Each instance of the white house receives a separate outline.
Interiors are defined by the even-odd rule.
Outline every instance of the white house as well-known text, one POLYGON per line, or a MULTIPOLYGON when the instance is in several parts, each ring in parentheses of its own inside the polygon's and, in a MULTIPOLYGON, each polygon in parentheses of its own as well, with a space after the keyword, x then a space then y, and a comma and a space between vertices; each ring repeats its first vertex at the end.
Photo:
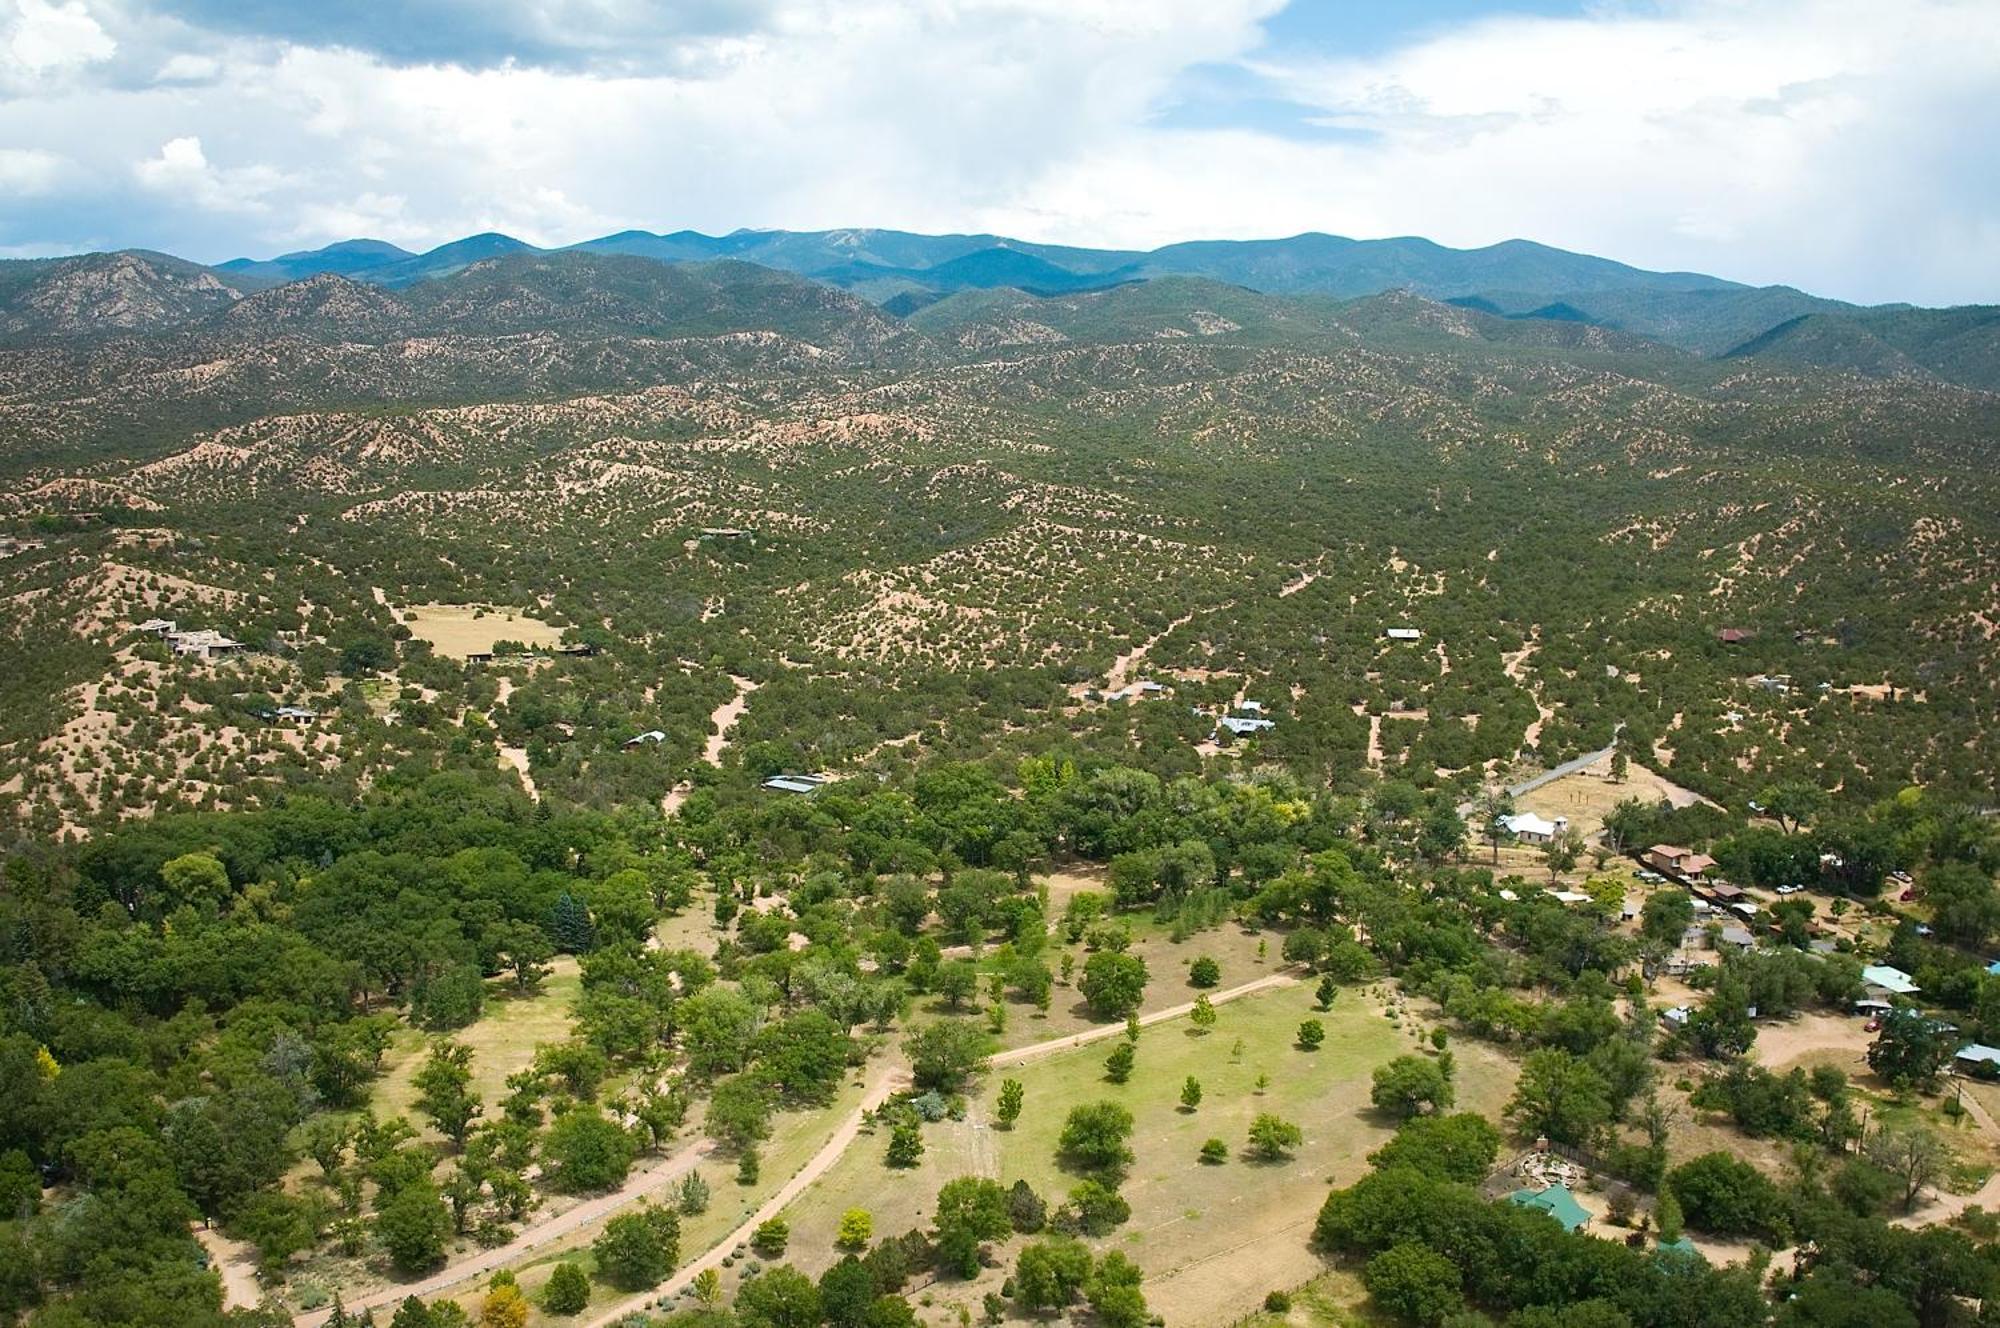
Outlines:
POLYGON ((834 780, 831 775, 817 773, 783 774, 771 777, 762 782, 762 787, 768 790, 799 794, 810 794, 834 780))
POLYGON ((1500 824, 1519 841, 1530 844, 1547 844, 1556 836, 1568 828, 1567 817, 1557 817, 1552 821, 1541 817, 1531 812, 1522 812, 1500 818, 1500 824))
POLYGON ((1880 989, 1894 995, 1913 995, 1921 990, 1910 975, 1892 966, 1884 965, 1865 966, 1861 975, 1865 986, 1880 989))
POLYGON ((1219 721, 1220 726, 1226 729, 1235 736, 1243 736, 1276 727, 1275 722, 1269 719, 1231 715, 1221 717, 1219 721))
POLYGON ((640 733, 630 738, 623 744, 625 748, 630 749, 649 744, 658 744, 664 742, 667 736, 664 732, 656 729, 640 733))
POLYGON ((1415 641, 1421 639, 1421 633, 1419 629, 1408 627, 1393 627, 1387 629, 1385 634, 1388 639, 1399 641, 1415 641))

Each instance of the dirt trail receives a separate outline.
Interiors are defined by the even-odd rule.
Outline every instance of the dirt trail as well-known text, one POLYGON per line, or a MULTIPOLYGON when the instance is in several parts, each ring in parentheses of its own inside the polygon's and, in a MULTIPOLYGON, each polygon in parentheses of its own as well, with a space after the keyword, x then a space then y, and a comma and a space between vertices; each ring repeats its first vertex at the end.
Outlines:
POLYGON ((532 801, 540 802, 540 796, 538 788, 530 772, 528 755, 525 748, 504 745, 497 747, 501 765, 514 768, 532 801))
MULTIPOLYGON (((731 680, 736 689, 735 694, 711 713, 711 732, 704 746, 702 758, 706 764, 719 768, 722 753, 736 724, 747 707, 749 695, 760 685, 747 678, 731 674, 731 680)), ((692 781, 684 781, 665 794, 661 803, 663 814, 671 816, 683 805, 693 789, 692 781)))
MULTIPOLYGON (((417 1281, 390 1285, 344 1302, 349 1313, 398 1303, 411 1294, 428 1299, 512 1262, 553 1241, 673 1184, 712 1152, 712 1144, 705 1140, 692 1144, 648 1170, 632 1174, 622 1186, 523 1229, 513 1240, 502 1246, 472 1254, 417 1281)), ((317 1328, 331 1316, 330 1307, 293 1317, 298 1328, 317 1328)))
MULTIPOLYGON (((998 1053, 991 1058, 990 1064, 995 1068, 1020 1064, 1050 1054, 1072 1049, 1124 1034, 1127 1027, 1122 1023, 1105 1025, 1062 1037, 998 1053)), ((1282 970, 1245 984, 1209 994, 1209 1001, 1215 1005, 1270 989, 1296 984, 1299 980, 1297 972, 1282 970)), ((1139 1021, 1142 1028, 1181 1017, 1192 1011, 1195 1002, 1190 1001, 1142 1015, 1139 1021)))
POLYGON ((1144 661, 1151 649, 1168 634, 1191 621, 1194 615, 1192 611, 1169 623, 1167 628, 1135 646, 1132 650, 1116 658, 1107 674, 1105 690, 1114 691, 1122 689, 1130 683, 1136 666, 1144 661))
MULTIPOLYGON (((613 1191, 523 1230, 507 1245, 478 1253, 418 1281, 386 1287, 346 1302, 350 1312, 396 1303, 413 1294, 427 1299, 492 1271, 676 1181, 712 1150, 705 1140, 687 1148, 613 1191)), ((585 1328, 600 1328, 659 1299, 675 1297, 703 1269, 715 1266, 759 1224, 778 1214, 832 1167, 859 1136, 864 1114, 877 1108, 907 1082, 907 1067, 887 1060, 875 1069, 859 1106, 839 1126, 802 1169, 733 1231, 656 1288, 617 1302, 589 1321, 585 1328)), ((990 1062, 993 1067, 1009 1066, 1124 1034, 1124 1023, 1104 1026, 999 1053, 990 1062)), ((1262 991, 1297 984, 1297 972, 1286 969, 1208 996, 1217 1005, 1262 991)), ((1139 1021, 1142 1027, 1182 1017, 1195 1007, 1191 1000, 1144 1015, 1139 1021)), ((317 1328, 330 1316, 330 1308, 294 1317, 297 1328, 317 1328)))
POLYGON ((838 1161, 848 1147, 860 1135, 864 1114, 882 1105, 904 1081, 905 1072, 902 1066, 884 1062, 876 1070, 861 1102, 805 1165, 769 1199, 725 1237, 658 1286, 619 1301, 588 1321, 586 1328, 599 1328, 613 1323, 629 1314, 646 1310, 651 1302, 676 1297, 702 1270, 716 1266, 737 1245, 749 1239, 757 1226, 777 1215, 838 1161))
POLYGON ((193 1234, 209 1256, 211 1268, 218 1273, 221 1282, 224 1309, 256 1309, 262 1298, 262 1291, 256 1273, 256 1260, 254 1252, 248 1242, 233 1240, 214 1228, 196 1226, 193 1234))

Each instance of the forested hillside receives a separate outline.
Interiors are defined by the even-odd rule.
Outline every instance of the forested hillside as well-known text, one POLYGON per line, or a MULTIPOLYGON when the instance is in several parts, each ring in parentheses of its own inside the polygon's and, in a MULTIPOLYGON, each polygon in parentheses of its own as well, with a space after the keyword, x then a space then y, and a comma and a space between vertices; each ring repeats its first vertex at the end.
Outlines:
POLYGON ((595 1324, 647 1313, 693 1328, 907 1328, 1084 1314, 1103 1326, 1339 1323, 1357 1308, 1401 1323, 1802 1324, 1962 1324, 1992 1289, 1993 1122, 1937 1091, 1960 1038, 2000 1043, 1995 807, 2000 804, 2000 396, 1924 373, 1875 378, 1757 355, 1719 359, 1587 319, 1389 294, 1286 296, 1185 275, 1058 292, 958 291, 899 315, 845 290, 750 261, 662 262, 592 253, 463 253, 408 282, 262 267, 234 278, 129 254, 0 275, 0 1312, 45 1328, 100 1324, 595 1324), (1569 1231, 1492 1190, 1523 1150, 1594 1175, 1592 1231, 1569 1231), (1878 960, 1911 985, 1861 1034, 1878 960), (1750 910, 1692 873, 1638 855, 1706 855, 1750 910))

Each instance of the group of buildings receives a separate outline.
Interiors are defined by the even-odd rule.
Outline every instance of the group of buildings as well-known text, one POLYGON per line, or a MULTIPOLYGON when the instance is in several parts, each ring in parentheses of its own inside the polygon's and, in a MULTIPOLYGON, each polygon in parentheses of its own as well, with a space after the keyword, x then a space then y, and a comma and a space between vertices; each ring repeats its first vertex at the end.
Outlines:
POLYGON ((157 617, 138 624, 137 630, 153 635, 164 641, 176 656, 204 660, 244 653, 249 648, 243 643, 211 629, 181 630, 176 621, 157 617))

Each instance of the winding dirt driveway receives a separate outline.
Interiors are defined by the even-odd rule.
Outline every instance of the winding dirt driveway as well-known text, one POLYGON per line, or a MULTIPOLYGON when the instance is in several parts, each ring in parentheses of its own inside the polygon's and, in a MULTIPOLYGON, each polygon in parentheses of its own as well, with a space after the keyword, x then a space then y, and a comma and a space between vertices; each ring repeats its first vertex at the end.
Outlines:
POLYGON ((848 1115, 807 1163, 773 1195, 725 1237, 658 1286, 616 1302, 588 1321, 586 1328, 600 1328, 634 1312, 646 1310, 650 1301, 676 1296, 704 1269, 715 1267, 737 1245, 749 1239, 757 1226, 777 1215, 838 1161, 849 1146, 858 1138, 865 1114, 881 1106, 908 1078, 901 1065, 883 1063, 875 1071, 860 1105, 848 1115))
MULTIPOLYGON (((713 1144, 705 1139, 687 1146, 652 1168, 632 1174, 622 1186, 525 1228, 505 1245, 484 1250, 446 1266, 420 1280, 387 1286, 344 1303, 348 1313, 397 1304, 412 1294, 427 1299, 512 1262, 557 1239, 675 1183, 712 1151, 713 1144)), ((317 1328, 331 1316, 331 1307, 294 1316, 297 1328, 317 1328)))
MULTIPOLYGON (((679 1151, 657 1166, 631 1177, 623 1186, 524 1229, 508 1244, 475 1254, 416 1281, 388 1286, 344 1303, 349 1313, 396 1304, 412 1294, 427 1299, 513 1262, 555 1240, 654 1193, 679 1179, 712 1151, 712 1143, 703 1140, 679 1151)), ((864 1115, 878 1108, 908 1082, 908 1069, 898 1061, 885 1061, 873 1069, 862 1100, 804 1166, 735 1229, 660 1285, 612 1304, 587 1322, 583 1328, 601 1328, 662 1298, 676 1296, 704 1269, 714 1267, 763 1222, 777 1215, 825 1173, 859 1137, 864 1115)), ((989 1061, 994 1068, 1016 1065, 1124 1034, 1125 1024, 1115 1023, 997 1053, 989 1061)), ((1287 967, 1245 984, 1208 994, 1213 1005, 1298 983, 1298 972, 1287 967)), ((1183 1017, 1195 1008, 1192 1000, 1140 1016, 1142 1028, 1183 1017)), ((331 1307, 295 1316, 297 1328, 319 1328, 331 1314, 331 1307)))

